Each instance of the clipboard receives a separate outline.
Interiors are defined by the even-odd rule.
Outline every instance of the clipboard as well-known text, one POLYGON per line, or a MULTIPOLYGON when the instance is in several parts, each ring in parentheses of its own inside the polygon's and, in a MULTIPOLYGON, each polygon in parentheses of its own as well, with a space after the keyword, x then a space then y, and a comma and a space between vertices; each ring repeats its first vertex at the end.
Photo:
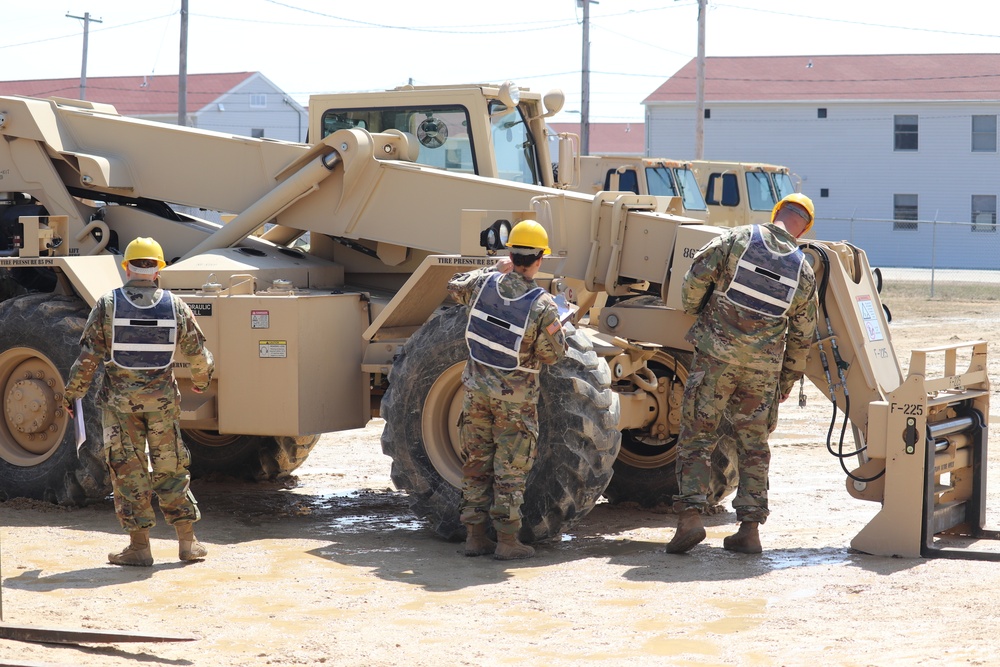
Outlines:
POLYGON ((76 398, 74 404, 74 422, 76 434, 76 448, 78 455, 82 445, 86 440, 86 436, 83 413, 82 398, 76 398))
POLYGON ((571 320, 579 309, 579 306, 568 302, 564 294, 560 293, 555 296, 554 300, 558 310, 559 323, 564 324, 571 320))

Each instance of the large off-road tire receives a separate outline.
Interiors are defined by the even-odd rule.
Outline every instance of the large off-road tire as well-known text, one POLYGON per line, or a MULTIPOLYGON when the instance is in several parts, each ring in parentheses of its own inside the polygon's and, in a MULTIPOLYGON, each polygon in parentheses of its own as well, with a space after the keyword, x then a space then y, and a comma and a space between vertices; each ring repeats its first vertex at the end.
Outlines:
MULTIPOLYGON (((692 359, 692 353, 662 348, 647 364, 660 383, 666 383, 667 390, 668 428, 667 438, 660 439, 644 429, 627 429, 623 431, 622 445, 614 467, 614 475, 604 495, 612 503, 632 502, 644 507, 670 506, 678 489, 675 466, 683 391, 692 359)), ((732 427, 725 421, 720 429, 722 437, 712 459, 712 479, 707 501, 713 505, 718 504, 737 489, 738 476, 732 438, 732 427)), ((619 307, 638 307, 664 305, 656 296, 641 296, 618 304, 619 307)))
MULTIPOLYGON (((386 422, 382 437, 383 452, 392 458, 391 477, 397 488, 407 491, 414 514, 427 520, 435 532, 446 539, 460 539, 465 533, 459 519, 462 472, 458 424, 463 396, 462 374, 468 353, 464 338, 468 310, 453 306, 428 322, 409 339, 393 366, 380 411, 386 422)), ((541 374, 538 456, 526 484, 520 538, 528 542, 555 537, 589 513, 609 482, 621 439, 616 428, 619 416, 618 398, 610 389, 610 372, 605 361, 595 354, 588 339, 568 326, 569 353, 560 364, 545 367, 541 374)))
POLYGON ((212 473, 253 480, 274 480, 286 477, 302 465, 319 439, 319 435, 294 437, 286 436, 262 436, 223 434, 214 431, 196 430, 183 430, 184 441, 192 455, 191 473, 193 477, 203 477, 212 473))
POLYGON ((102 379, 99 371, 82 403, 86 440, 77 453, 75 428, 61 405, 68 373, 80 350, 79 341, 90 309, 78 298, 45 294, 31 294, 12 298, 0 304, 0 396, 2 400, 0 420, 0 498, 27 497, 67 505, 81 505, 106 497, 111 491, 109 475, 103 455, 103 432, 100 413, 94 398, 102 379))

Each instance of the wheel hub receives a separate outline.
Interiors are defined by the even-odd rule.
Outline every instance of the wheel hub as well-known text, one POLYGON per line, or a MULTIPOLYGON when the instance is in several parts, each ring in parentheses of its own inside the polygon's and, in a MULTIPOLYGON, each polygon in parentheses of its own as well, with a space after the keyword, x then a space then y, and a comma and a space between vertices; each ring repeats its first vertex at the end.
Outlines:
POLYGON ((428 457, 436 470, 446 481, 457 488, 462 488, 462 468, 459 421, 461 415, 464 391, 461 379, 466 363, 462 362, 452 366, 441 374, 433 384, 426 398, 423 406, 421 426, 423 443, 428 457))
POLYGON ((58 444, 57 436, 60 429, 57 419, 63 415, 62 406, 61 382, 57 385, 56 379, 43 362, 37 359, 29 359, 20 364, 10 375, 6 384, 4 396, 4 415, 9 432, 18 445, 31 454, 44 454, 58 444))
POLYGON ((680 429, 684 387, 688 374, 687 369, 671 355, 661 351, 654 356, 650 363, 657 379, 655 398, 658 409, 658 418, 645 429, 635 429, 623 432, 624 438, 619 456, 619 460, 633 467, 643 469, 655 469, 674 462, 677 453, 675 446, 680 429))

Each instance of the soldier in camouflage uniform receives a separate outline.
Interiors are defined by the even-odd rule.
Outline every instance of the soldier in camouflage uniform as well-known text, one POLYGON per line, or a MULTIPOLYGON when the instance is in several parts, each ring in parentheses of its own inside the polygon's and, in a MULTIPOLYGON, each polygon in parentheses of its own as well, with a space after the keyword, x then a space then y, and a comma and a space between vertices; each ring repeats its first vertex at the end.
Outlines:
POLYGON ((156 522, 151 500, 154 492, 167 522, 175 527, 179 543, 179 558, 183 561, 202 560, 208 551, 194 536, 193 524, 201 515, 189 487, 190 455, 181 438, 179 389, 171 367, 176 347, 189 360, 194 391, 201 393, 208 387, 214 370, 213 357, 204 345, 205 338, 186 303, 155 284, 158 274, 165 264, 159 243, 150 238, 138 238, 128 245, 122 265, 126 272, 127 284, 104 295, 92 309, 81 339, 81 353, 72 368, 65 395, 70 409, 75 399, 85 395, 100 364, 105 366, 99 397, 103 407, 104 450, 111 476, 116 514, 122 527, 130 534, 130 544, 122 552, 109 554, 109 562, 118 565, 152 566, 149 530, 156 522))
POLYGON ((699 250, 684 280, 682 295, 684 311, 698 318, 686 337, 695 347, 694 360, 685 386, 676 465, 679 493, 674 498, 674 509, 678 514, 678 528, 666 551, 684 554, 707 536, 699 514, 706 509, 713 452, 718 443, 720 420, 730 419, 736 438, 739 486, 732 505, 741 524, 738 532, 725 538, 723 548, 743 553, 761 553, 758 527, 768 516, 767 490, 770 455, 767 440, 777 421, 777 403, 785 400, 804 371, 815 330, 816 310, 815 277, 796 241, 813 225, 814 209, 809 197, 796 193, 783 198, 773 209, 771 224, 737 227, 719 236, 699 250))
POLYGON ((471 353, 462 378, 465 390, 460 431, 463 463, 463 498, 460 518, 467 530, 465 556, 492 554, 499 560, 533 557, 535 549, 518 541, 526 478, 536 458, 538 430, 537 404, 539 392, 539 372, 543 364, 555 364, 565 356, 566 343, 557 308, 551 296, 533 282, 544 255, 549 253, 547 233, 536 221, 521 221, 511 231, 507 245, 512 255, 492 267, 454 275, 447 288, 456 301, 469 306, 470 317, 466 338, 471 353), (487 515, 491 518, 498 537, 498 544, 487 537, 487 515))

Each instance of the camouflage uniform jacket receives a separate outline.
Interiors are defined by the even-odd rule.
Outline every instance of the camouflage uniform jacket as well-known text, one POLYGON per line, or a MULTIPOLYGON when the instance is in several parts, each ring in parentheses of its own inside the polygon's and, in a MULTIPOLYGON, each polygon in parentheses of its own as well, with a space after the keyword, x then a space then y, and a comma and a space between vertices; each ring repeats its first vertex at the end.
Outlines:
MULTIPOLYGON (((539 369, 546 364, 555 364, 565 356, 566 345, 565 334, 559 322, 558 308, 548 293, 542 295, 532 304, 520 351, 520 366, 529 369, 539 369)), ((467 388, 505 401, 537 403, 539 390, 539 374, 520 370, 504 371, 481 364, 470 358, 461 379, 467 388)), ((470 272, 456 274, 448 284, 448 291, 460 304, 470 306, 490 275, 495 271, 495 267, 487 267, 470 272)), ((503 297, 516 298, 537 287, 535 282, 512 270, 499 284, 499 292, 503 297)))
MULTIPOLYGON (((159 411, 177 403, 179 392, 172 368, 145 370, 126 369, 110 362, 114 305, 114 291, 101 297, 90 313, 80 342, 82 351, 71 369, 65 395, 68 403, 86 394, 98 366, 104 362, 103 380, 98 399, 106 408, 119 412, 148 412, 159 411)), ((207 388, 214 371, 214 362, 211 354, 204 346, 205 338, 187 304, 178 298, 174 298, 177 323, 177 337, 179 352, 189 360, 192 379, 197 389, 207 388)), ((156 301, 162 291, 151 280, 132 279, 122 288, 133 302, 146 306, 156 301)))
MULTIPOLYGON (((804 261, 799 277, 799 282, 787 314, 783 317, 768 316, 733 303, 724 295, 736 271, 737 264, 750 241, 752 226, 742 226, 730 230, 715 238, 698 251, 684 279, 682 302, 685 312, 698 317, 685 338, 700 352, 727 363, 765 371, 780 372, 779 388, 782 395, 786 395, 803 373, 814 335, 817 306, 815 277, 811 267, 804 261)), ((793 251, 798 245, 796 239, 785 230, 772 224, 759 225, 765 244, 773 251, 784 254, 793 251)))

